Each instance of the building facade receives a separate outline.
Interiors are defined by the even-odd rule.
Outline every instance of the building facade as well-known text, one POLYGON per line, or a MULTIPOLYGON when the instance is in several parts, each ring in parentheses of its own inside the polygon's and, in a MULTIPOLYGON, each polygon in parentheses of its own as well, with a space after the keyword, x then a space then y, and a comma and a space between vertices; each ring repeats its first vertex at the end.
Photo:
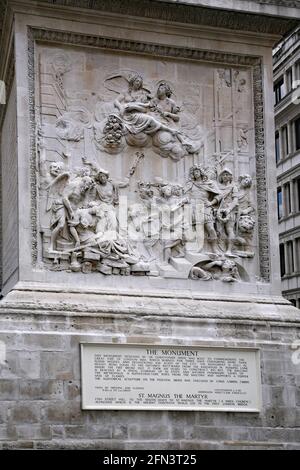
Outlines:
POLYGON ((280 237, 280 250, 282 285, 283 295, 300 309, 300 101, 299 97, 300 83, 300 28, 298 27, 293 33, 280 43, 274 52, 274 89, 276 126, 275 139, 275 155, 277 166, 277 181, 278 213, 280 237))

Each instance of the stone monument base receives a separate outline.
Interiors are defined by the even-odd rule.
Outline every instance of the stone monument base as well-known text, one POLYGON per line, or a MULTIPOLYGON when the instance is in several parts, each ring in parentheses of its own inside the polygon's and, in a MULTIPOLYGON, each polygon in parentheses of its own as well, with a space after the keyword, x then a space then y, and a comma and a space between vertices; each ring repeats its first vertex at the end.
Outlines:
POLYGON ((298 311, 282 298, 267 299, 262 297, 214 300, 213 295, 193 295, 181 291, 176 294, 136 293, 119 295, 87 290, 79 294, 76 289, 50 288, 43 290, 35 285, 19 284, 0 304, 0 335, 2 356, 1 373, 0 447, 6 449, 122 449, 300 449, 300 395, 299 337, 300 321, 298 311), (83 411, 81 405, 80 342, 97 343, 130 343, 236 348, 255 347, 261 350, 262 408, 261 413, 220 412, 152 411, 83 411))

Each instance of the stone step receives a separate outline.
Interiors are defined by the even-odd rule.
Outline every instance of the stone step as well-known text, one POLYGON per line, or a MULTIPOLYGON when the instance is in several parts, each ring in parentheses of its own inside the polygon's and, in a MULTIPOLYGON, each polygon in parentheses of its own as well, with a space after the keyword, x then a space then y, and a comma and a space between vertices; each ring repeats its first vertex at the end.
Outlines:
POLYGON ((188 279, 190 271, 192 266, 191 262, 184 258, 173 258, 175 257, 171 258, 170 263, 183 277, 179 276, 182 278, 188 279))
POLYGON ((176 269, 170 264, 167 265, 159 266, 160 273, 160 277, 161 276, 165 278, 170 278, 183 279, 187 278, 185 276, 181 274, 181 272, 176 269))

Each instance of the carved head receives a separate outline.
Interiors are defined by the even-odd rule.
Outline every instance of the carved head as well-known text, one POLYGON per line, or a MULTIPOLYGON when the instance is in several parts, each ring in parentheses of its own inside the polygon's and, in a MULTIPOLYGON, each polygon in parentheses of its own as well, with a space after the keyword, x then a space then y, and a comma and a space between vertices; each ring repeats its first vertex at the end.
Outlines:
POLYGON ((143 80, 142 76, 138 74, 133 74, 129 79, 129 89, 132 90, 140 90, 143 86, 143 80))
POLYGON ((83 195, 86 191, 93 189, 93 188, 95 185, 95 183, 93 179, 89 176, 84 176, 82 179, 81 187, 80 190, 83 195))
POLYGON ((148 199, 153 197, 154 195, 154 193, 149 183, 141 182, 138 185, 139 190, 139 194, 142 199, 148 199))
POLYGON ((166 97, 170 98, 172 96, 173 92, 169 84, 165 82, 161 82, 158 87, 157 94, 158 98, 162 99, 162 98, 166 97))
POLYGON ((172 196, 173 190, 173 189, 171 184, 166 184, 168 185, 161 186, 160 191, 160 195, 165 198, 170 198, 172 196))
POLYGON ((190 168, 189 175, 190 173, 190 179, 195 181, 200 180, 207 181, 208 179, 208 175, 206 169, 201 166, 197 165, 194 165, 194 166, 190 168))
POLYGON ((245 233, 250 233, 254 230, 255 224, 255 220, 253 217, 249 216, 243 216, 239 219, 239 223, 238 224, 240 232, 245 233))
POLYGON ((250 175, 246 174, 245 175, 241 175, 239 178, 240 187, 243 189, 246 189, 251 188, 253 180, 252 179, 250 175))
POLYGON ((109 172, 105 171, 107 170, 99 169, 96 176, 95 175, 95 180, 99 183, 105 185, 107 182, 109 178, 109 172))
POLYGON ((219 181, 221 184, 225 184, 230 183, 233 181, 233 176, 232 172, 228 169, 225 168, 220 174, 219 177, 219 181))
POLYGON ((177 197, 178 197, 182 196, 183 192, 183 187, 180 185, 173 185, 172 190, 173 195, 177 197))
POLYGON ((49 167, 50 174, 51 176, 56 177, 60 174, 61 174, 64 168, 64 164, 61 162, 54 162, 50 164, 50 169, 49 167))

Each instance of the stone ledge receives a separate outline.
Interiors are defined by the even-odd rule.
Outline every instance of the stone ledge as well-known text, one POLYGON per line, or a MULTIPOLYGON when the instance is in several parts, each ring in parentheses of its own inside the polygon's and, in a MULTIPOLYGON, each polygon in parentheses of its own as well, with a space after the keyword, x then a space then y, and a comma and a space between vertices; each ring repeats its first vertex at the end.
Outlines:
POLYGON ((206 295, 193 293, 186 291, 178 292, 141 292, 129 291, 125 292, 85 290, 58 287, 52 288, 34 285, 24 287, 17 285, 0 303, 0 315, 48 315, 68 317, 113 317, 117 318, 134 317, 141 319, 153 317, 157 319, 205 319, 241 321, 277 322, 285 324, 292 323, 300 324, 300 312, 287 301, 281 297, 254 297, 248 296, 233 297, 219 296, 217 300, 214 295, 206 295))
POLYGON ((261 450, 282 449, 299 450, 300 446, 298 442, 292 443, 270 442, 237 441, 231 442, 194 440, 190 441, 171 440, 143 441, 113 441, 109 439, 105 440, 69 440, 40 441, 11 441, 0 444, 0 449, 5 450, 29 449, 42 450, 134 450, 201 450, 214 450, 227 449, 242 450, 257 449, 261 450))

